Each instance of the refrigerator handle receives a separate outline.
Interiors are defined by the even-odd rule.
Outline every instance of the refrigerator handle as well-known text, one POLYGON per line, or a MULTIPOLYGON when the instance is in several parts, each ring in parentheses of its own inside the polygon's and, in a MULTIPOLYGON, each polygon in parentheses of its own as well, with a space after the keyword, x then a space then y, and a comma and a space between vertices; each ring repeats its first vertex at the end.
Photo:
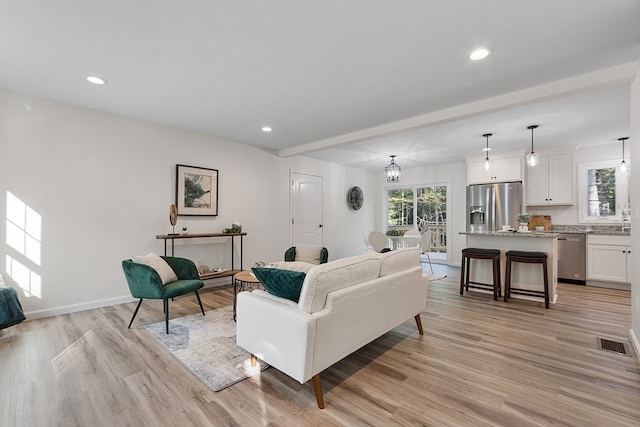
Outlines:
POLYGON ((488 204, 488 212, 490 212, 490 216, 488 222, 488 232, 493 232, 497 230, 496 225, 496 193, 495 188, 491 187, 486 191, 489 191, 488 204))

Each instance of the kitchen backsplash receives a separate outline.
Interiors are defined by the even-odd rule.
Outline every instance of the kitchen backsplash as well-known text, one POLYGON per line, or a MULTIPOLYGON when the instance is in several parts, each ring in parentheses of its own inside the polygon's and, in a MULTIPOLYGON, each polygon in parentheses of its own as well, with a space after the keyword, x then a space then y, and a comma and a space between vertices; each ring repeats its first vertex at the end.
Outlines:
MULTIPOLYGON (((552 224, 552 230, 558 232, 585 232, 590 231, 598 233, 618 233, 622 231, 620 225, 562 225, 552 224)), ((630 228, 628 228, 624 231, 630 232, 630 228)))

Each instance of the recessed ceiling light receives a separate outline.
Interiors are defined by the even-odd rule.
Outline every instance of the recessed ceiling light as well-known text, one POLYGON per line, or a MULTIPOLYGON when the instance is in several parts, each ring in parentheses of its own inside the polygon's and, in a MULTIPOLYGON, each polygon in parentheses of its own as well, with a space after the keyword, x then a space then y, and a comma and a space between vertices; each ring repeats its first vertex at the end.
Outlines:
POLYGON ((469 59, 474 60, 480 60, 485 58, 494 52, 491 49, 487 48, 480 48, 475 50, 469 55, 469 59))
POLYGON ((96 76, 89 76, 85 78, 87 79, 87 81, 97 85, 102 85, 107 84, 107 80, 103 78, 96 76))
POLYGON ((265 132, 271 132, 272 130, 272 128, 268 126, 266 126, 262 128, 262 131, 265 132))

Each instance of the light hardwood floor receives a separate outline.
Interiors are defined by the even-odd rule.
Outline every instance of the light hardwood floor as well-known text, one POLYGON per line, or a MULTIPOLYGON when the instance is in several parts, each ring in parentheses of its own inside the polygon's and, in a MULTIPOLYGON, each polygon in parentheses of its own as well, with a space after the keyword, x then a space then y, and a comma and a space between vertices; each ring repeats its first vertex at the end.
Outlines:
MULTIPOLYGON (((627 342, 630 319, 629 292, 559 284, 559 302, 546 311, 541 303, 522 301, 494 302, 489 294, 458 294, 459 269, 449 269, 449 278, 430 283, 426 307, 421 315, 426 334, 420 337, 412 319, 321 373, 327 409, 318 410, 310 383, 302 385, 273 368, 217 393, 208 389, 144 331, 142 325, 163 320, 161 301, 145 301, 131 330, 126 327, 136 303, 128 304, 31 321, 0 331, 0 425, 6 426, 316 426, 640 426, 640 364, 635 356, 627 357, 596 349, 596 336, 627 342)), ((232 302, 232 289, 227 286, 201 292, 205 310, 226 306, 232 302)), ((199 312, 193 295, 170 302, 172 318, 199 312)))

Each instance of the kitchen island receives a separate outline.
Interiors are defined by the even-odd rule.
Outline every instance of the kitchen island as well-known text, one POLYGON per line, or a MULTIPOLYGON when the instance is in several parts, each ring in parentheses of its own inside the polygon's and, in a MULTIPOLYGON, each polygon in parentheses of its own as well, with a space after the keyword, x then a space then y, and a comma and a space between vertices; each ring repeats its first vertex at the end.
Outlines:
MULTIPOLYGON (((510 250, 546 252, 548 256, 548 267, 550 302, 554 304, 557 299, 557 238, 560 233, 548 232, 510 232, 461 232, 460 234, 466 235, 467 242, 466 247, 470 247, 500 250, 500 276, 502 292, 504 296, 505 282, 506 258, 505 253, 510 250)), ((538 264, 512 263, 512 287, 542 291, 543 285, 542 267, 538 264)), ((472 259, 470 280, 485 283, 492 283, 492 267, 489 261, 472 259)), ((519 298, 540 301, 540 298, 512 294, 510 298, 519 298)))

